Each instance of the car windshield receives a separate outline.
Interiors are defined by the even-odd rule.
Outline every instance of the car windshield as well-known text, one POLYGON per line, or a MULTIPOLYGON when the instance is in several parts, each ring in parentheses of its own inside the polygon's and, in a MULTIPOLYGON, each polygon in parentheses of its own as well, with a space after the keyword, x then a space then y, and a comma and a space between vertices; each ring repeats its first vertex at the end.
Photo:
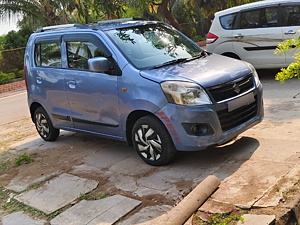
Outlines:
POLYGON ((167 25, 158 23, 160 24, 152 24, 108 30, 106 33, 115 44, 123 53, 130 62, 138 69, 148 69, 155 68, 171 64, 183 62, 203 55, 203 50, 193 42, 188 39, 177 31, 167 25))

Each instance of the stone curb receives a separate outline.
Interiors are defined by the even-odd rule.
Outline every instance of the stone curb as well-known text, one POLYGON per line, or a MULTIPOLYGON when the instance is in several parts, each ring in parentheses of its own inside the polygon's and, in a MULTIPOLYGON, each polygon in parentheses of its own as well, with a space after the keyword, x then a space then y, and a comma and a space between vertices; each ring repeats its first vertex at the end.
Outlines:
POLYGON ((186 220, 188 220, 191 216, 206 200, 218 187, 220 185, 220 181, 216 176, 211 175, 206 178, 193 189, 180 203, 165 214, 154 219, 137 225, 150 225, 154 224, 159 225, 180 225, 184 224, 186 220))

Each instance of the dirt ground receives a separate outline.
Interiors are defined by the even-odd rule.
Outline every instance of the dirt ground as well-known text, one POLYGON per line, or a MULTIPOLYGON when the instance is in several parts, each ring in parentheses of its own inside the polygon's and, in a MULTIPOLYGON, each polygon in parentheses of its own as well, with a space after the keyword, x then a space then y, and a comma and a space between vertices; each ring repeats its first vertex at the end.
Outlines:
MULTIPOLYGON (((76 147, 73 145, 52 148, 45 151, 36 150, 20 149, 16 150, 15 147, 19 145, 24 140, 30 138, 39 138, 34 126, 29 117, 1 126, 0 137, 0 218, 5 215, 17 210, 21 210, 19 206, 8 206, 7 202, 12 191, 4 190, 4 187, 8 186, 15 177, 19 180, 25 180, 29 177, 41 177, 45 174, 52 174, 57 177, 57 173, 70 173, 75 167, 84 164, 83 160, 87 154, 85 150, 91 141, 94 145, 98 141, 97 145, 101 148, 101 139, 96 141, 95 136, 83 135, 81 139, 81 143, 76 142, 76 147), (20 166, 15 165, 17 160, 24 155, 35 161, 26 163, 26 159, 20 166)), ((128 192, 121 191, 115 187, 111 186, 107 176, 99 176, 100 170, 96 173, 82 172, 77 172, 76 175, 73 170, 72 174, 88 179, 94 180, 100 183, 97 188, 83 198, 96 200, 102 198, 102 196, 110 196, 118 194, 137 199, 137 197, 128 192)), ((156 194, 149 195, 139 198, 142 202, 139 208, 156 205, 173 205, 182 200, 185 194, 183 193, 176 199, 169 199, 162 195, 156 194)), ((35 211, 27 210, 32 216, 49 221, 53 216, 47 216, 35 211)), ((192 183, 178 180, 176 186, 183 189, 190 187, 192 183)), ((36 188, 42 184, 41 182, 34 187, 28 188, 36 188)), ((106 144, 114 141, 105 140, 106 144)), ((77 133, 72 133, 73 136, 78 135, 77 133)), ((133 212, 126 217, 131 216, 133 212)), ((48 179, 54 178, 50 176, 48 179)), ((22 211, 25 209, 21 207, 22 211)))
MULTIPOLYGON (((54 215, 47 216, 43 214, 16 204, 9 204, 9 199, 12 192, 4 189, 14 178, 25 179, 30 176, 37 177, 52 173, 54 177, 57 172, 69 173, 75 167, 83 164, 87 146, 89 142, 100 142, 96 145, 102 145, 101 139, 96 139, 92 136, 82 135, 80 143, 76 142, 76 148, 71 143, 66 149, 66 146, 49 149, 45 151, 22 149, 15 150, 15 147, 24 140, 31 137, 39 138, 33 124, 28 117, 2 126, 0 132, 0 190, 0 217, 16 210, 24 210, 35 217, 45 219, 49 222, 54 215), (17 167, 16 163, 20 157, 25 155, 35 160, 27 164, 27 162, 17 167)), ((276 224, 280 225, 289 224, 299 224, 294 221, 287 221, 288 215, 287 208, 290 208, 299 198, 300 181, 294 183, 294 186, 284 194, 279 205, 275 207, 261 208, 246 210, 242 210, 233 206, 228 212, 228 215, 224 216, 225 221, 229 221, 236 215, 247 213, 281 215, 285 215, 284 217, 277 219, 276 224)), ((124 192, 113 186, 108 181, 109 177, 103 176, 99 176, 100 170, 99 173, 78 172, 76 175, 89 179, 95 180, 99 182, 98 188, 83 198, 88 199, 99 199, 104 196, 108 196, 116 194, 121 194, 133 198, 138 198, 129 192, 124 192)), ((139 198, 143 203, 137 210, 147 206, 160 205, 169 205, 173 206, 185 197, 189 193, 182 193, 175 199, 170 199, 162 195, 149 195, 139 198)), ((221 222, 211 223, 213 215, 203 212, 195 212, 193 219, 193 225, 222 224, 221 222)), ((176 184, 177 188, 181 188, 185 190, 192 186, 192 181, 191 183, 179 180, 176 184)), ((237 223, 237 219, 223 224, 229 224, 233 225, 237 223)), ((280 191, 274 188, 274 193, 280 191)), ((79 135, 73 132, 72 136, 79 135)), ((133 212, 125 217, 132 216, 133 212)), ((152 172, 156 172, 154 167, 152 172)), ((252 187, 254 193, 255 188, 252 187)), ((283 179, 281 182, 285 182, 283 179)))

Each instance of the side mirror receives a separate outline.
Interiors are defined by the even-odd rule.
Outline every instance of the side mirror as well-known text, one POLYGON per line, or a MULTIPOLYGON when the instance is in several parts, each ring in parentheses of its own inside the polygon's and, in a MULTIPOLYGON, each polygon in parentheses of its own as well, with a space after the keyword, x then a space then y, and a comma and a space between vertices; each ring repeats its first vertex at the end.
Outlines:
POLYGON ((108 72, 110 69, 109 63, 107 58, 103 57, 96 57, 88 59, 88 65, 89 71, 94 72, 102 72, 100 73, 108 72))

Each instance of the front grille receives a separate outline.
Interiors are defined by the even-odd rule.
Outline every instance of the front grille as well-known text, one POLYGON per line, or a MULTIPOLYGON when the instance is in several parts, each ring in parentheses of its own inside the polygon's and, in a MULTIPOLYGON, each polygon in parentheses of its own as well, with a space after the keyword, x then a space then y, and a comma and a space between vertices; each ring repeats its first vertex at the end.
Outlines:
POLYGON ((217 114, 218 114, 221 125, 223 131, 226 131, 236 127, 246 122, 252 118, 256 116, 257 112, 257 101, 254 101, 254 102, 250 104, 239 108, 230 112, 228 112, 227 108, 226 110, 218 111, 217 114))
POLYGON ((223 84, 210 87, 208 89, 215 101, 218 102, 235 97, 247 91, 252 89, 254 86, 254 82, 252 74, 250 74, 244 77, 227 83, 223 83, 223 84))

